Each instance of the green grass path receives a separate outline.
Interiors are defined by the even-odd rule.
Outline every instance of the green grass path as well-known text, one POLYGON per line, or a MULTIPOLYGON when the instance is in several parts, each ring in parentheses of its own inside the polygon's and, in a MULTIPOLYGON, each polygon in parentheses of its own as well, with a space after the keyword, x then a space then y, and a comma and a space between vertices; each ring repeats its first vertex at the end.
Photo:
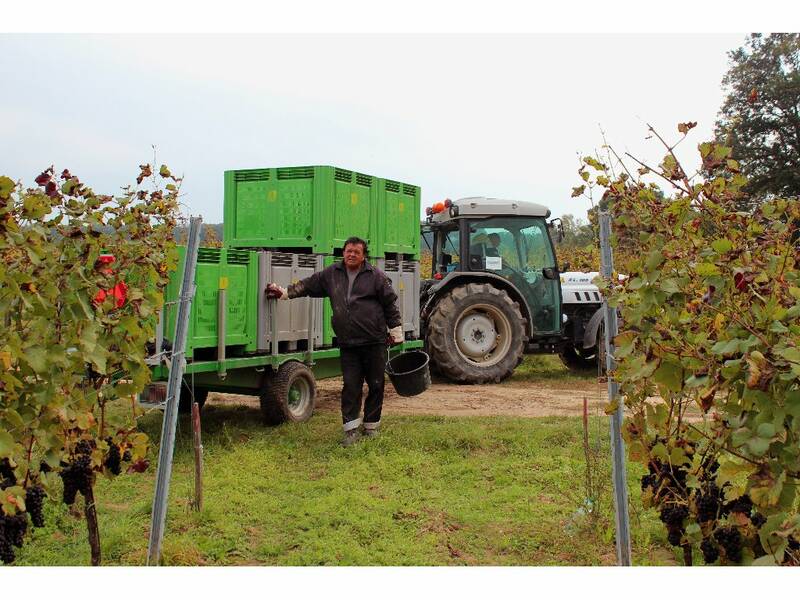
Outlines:
MULTIPOLYGON (((600 515, 594 523, 577 511, 584 499, 585 468, 579 418, 452 418, 424 416, 386 418, 382 437, 345 449, 338 446, 341 430, 337 415, 318 414, 307 423, 268 428, 260 424, 256 410, 243 407, 210 405, 203 415, 205 459, 205 506, 201 513, 188 508, 193 491, 193 457, 190 421, 183 415, 180 420, 164 545, 164 564, 175 565, 592 565, 615 563, 610 485, 600 495, 600 515)), ((155 475, 155 458, 146 474, 123 475, 115 481, 101 480, 96 489, 104 565, 141 565, 145 562, 155 475)), ((47 525, 18 554, 19 565, 89 565, 85 524, 60 503, 47 502, 47 525)), ((639 471, 629 473, 633 512, 634 564, 663 564, 673 562, 656 515, 635 510, 639 504, 639 471)), ((160 434, 161 412, 141 417, 140 426, 156 443, 160 434)), ((608 447, 607 418, 591 420, 592 443, 608 447)), ((610 477, 607 459, 596 475, 606 482, 610 477)))

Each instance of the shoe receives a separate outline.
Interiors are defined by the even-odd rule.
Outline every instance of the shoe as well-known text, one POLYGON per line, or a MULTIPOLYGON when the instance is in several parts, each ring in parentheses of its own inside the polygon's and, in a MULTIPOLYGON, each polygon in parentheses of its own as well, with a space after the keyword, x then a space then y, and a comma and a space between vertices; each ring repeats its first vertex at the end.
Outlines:
POLYGON ((377 428, 373 428, 369 429, 365 428, 363 432, 363 436, 367 438, 375 438, 379 436, 379 429, 377 428))
POLYGON ((362 434, 358 428, 356 428, 345 432, 341 444, 343 447, 347 447, 351 446, 357 442, 362 438, 362 434))

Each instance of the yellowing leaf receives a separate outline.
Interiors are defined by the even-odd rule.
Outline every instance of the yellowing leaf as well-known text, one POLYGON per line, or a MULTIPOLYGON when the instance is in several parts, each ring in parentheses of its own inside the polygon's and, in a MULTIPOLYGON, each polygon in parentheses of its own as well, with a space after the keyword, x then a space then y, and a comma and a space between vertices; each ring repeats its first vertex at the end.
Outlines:
POLYGON ((13 450, 14 446, 14 440, 10 433, 4 430, 0 430, 0 457, 5 457, 10 456, 13 450))
POLYGON ((657 383, 662 385, 670 391, 676 392, 680 392, 683 386, 683 368, 679 362, 668 360, 663 360, 660 365, 653 374, 653 380, 657 383))
POLYGON ((731 241, 725 238, 721 238, 716 240, 711 243, 711 247, 719 254, 723 254, 730 251, 734 247, 731 241))
POLYGON ((699 264, 694 268, 698 276, 703 277, 709 277, 721 274, 720 271, 716 265, 712 263, 705 262, 699 264))

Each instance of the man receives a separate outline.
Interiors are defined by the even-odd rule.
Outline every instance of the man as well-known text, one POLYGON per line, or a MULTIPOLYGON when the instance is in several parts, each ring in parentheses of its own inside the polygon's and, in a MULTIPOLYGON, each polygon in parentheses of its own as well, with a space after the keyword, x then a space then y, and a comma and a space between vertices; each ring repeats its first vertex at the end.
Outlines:
POLYGON ((499 248, 501 241, 501 236, 497 233, 489 233, 488 238, 490 245, 487 249, 487 256, 500 256, 499 252, 499 248))
POLYGON ((341 396, 341 404, 344 434, 342 444, 347 447, 358 441, 363 436, 378 436, 384 392, 384 370, 387 357, 386 346, 401 343, 404 339, 400 314, 397 304, 397 297, 386 275, 366 261, 367 244, 362 238, 350 237, 344 244, 342 261, 292 285, 287 290, 275 284, 268 284, 267 295, 272 298, 288 299, 306 296, 330 298, 332 309, 332 325, 340 348, 341 364, 344 383, 341 396), (368 386, 368 393, 363 406, 363 423, 360 416, 362 407, 362 387, 365 380, 368 386))

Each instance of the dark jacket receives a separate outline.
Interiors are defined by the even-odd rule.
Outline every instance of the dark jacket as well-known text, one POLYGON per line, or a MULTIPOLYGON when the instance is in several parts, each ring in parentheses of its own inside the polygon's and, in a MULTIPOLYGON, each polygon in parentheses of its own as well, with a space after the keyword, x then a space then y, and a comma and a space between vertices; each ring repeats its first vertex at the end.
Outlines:
POLYGON ((397 304, 397 296, 387 276, 379 269, 365 261, 355 278, 349 303, 347 297, 349 281, 343 261, 336 263, 315 274, 288 287, 288 298, 293 298, 305 296, 330 298, 332 309, 332 324, 339 346, 356 346, 380 343, 385 344, 387 340, 387 328, 393 328, 401 325, 401 317, 397 304))

